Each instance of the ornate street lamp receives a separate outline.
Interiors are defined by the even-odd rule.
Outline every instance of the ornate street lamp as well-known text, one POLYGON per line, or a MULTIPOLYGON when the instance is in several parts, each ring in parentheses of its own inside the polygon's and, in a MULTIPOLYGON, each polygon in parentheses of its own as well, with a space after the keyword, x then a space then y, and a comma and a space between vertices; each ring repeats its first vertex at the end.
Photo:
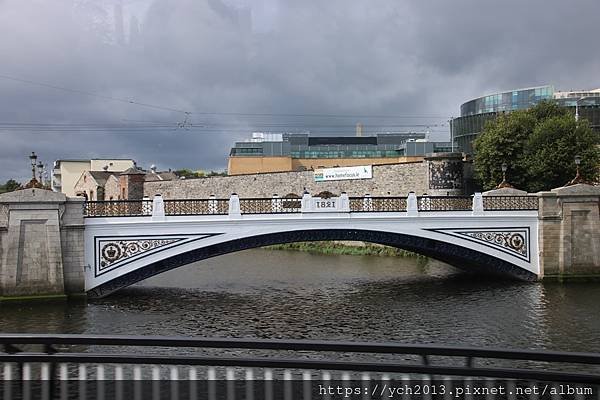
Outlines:
POLYGON ((43 187, 40 182, 36 179, 36 172, 37 158, 38 158, 34 151, 33 151, 29 157, 31 163, 32 171, 32 178, 25 186, 25 188, 41 188, 43 187))
POLYGON ((576 175, 572 180, 568 182, 565 186, 570 186, 572 185, 586 183, 583 177, 581 176, 580 171, 581 156, 577 155, 574 157, 574 161, 576 165, 576 175))
POLYGON ((31 162, 32 170, 32 180, 36 180, 35 173, 36 166, 37 156, 33 151, 29 157, 29 158, 31 162))
POLYGON ((38 171, 37 169, 39 178, 39 182, 43 187, 43 173, 44 165, 41 160, 40 160, 37 165, 38 171))
POLYGON ((508 166, 506 162, 503 162, 501 166, 501 168, 503 175, 503 179, 501 183, 496 187, 496 189, 509 188, 514 188, 511 184, 507 182, 506 176, 506 172, 508 168, 508 166))

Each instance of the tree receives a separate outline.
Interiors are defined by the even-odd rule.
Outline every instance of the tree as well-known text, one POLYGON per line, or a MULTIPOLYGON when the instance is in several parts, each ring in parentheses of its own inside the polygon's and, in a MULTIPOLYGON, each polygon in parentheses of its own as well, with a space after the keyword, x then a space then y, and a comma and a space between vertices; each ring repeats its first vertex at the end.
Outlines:
POLYGON ((476 153, 474 163, 476 177, 485 190, 492 189, 502 180, 501 164, 506 163, 508 167, 507 176, 509 182, 517 188, 532 192, 560 187, 574 177, 576 168, 574 161, 575 154, 582 157, 580 168, 582 175, 588 180, 594 180, 597 176, 600 159, 600 135, 592 130, 586 120, 576 122, 569 110, 552 102, 542 102, 531 108, 498 115, 496 119, 488 122, 474 144, 476 153))
POLYGON ((201 173, 197 171, 193 171, 189 169, 178 169, 180 170, 175 170, 174 172, 177 176, 184 177, 187 179, 203 177, 205 173, 201 173))
POLYGON ((0 193, 9 192, 11 192, 17 190, 21 188, 21 185, 16 181, 12 179, 8 179, 4 185, 0 185, 0 193))

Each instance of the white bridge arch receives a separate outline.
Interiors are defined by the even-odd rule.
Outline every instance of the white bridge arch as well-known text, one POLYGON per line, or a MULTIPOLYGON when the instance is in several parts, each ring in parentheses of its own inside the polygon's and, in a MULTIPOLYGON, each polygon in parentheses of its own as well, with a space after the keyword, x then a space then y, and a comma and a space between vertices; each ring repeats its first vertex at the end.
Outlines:
POLYGON ((273 244, 317 240, 360 240, 394 246, 429 256, 464 269, 505 275, 525 280, 537 280, 540 275, 538 247, 538 227, 537 196, 461 197, 417 197, 412 194, 405 198, 349 198, 343 194, 339 198, 321 199, 306 195, 301 199, 240 199, 234 194, 230 199, 164 200, 158 195, 153 201, 86 202, 85 235, 85 287, 89 295, 101 297, 154 275, 203 259, 236 251, 273 244))

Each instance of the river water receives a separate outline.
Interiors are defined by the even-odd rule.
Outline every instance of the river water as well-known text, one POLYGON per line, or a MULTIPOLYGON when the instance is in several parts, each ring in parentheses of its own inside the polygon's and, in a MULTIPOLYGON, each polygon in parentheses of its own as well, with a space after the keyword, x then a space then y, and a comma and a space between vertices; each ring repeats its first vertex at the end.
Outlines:
POLYGON ((257 249, 227 255, 203 261, 162 274, 101 300, 34 303, 0 303, 0 332, 125 334, 146 335, 315 339, 375 341, 547 349, 600 352, 600 284, 525 283, 468 275, 439 262, 412 258, 320 255, 290 251, 277 251, 257 249))

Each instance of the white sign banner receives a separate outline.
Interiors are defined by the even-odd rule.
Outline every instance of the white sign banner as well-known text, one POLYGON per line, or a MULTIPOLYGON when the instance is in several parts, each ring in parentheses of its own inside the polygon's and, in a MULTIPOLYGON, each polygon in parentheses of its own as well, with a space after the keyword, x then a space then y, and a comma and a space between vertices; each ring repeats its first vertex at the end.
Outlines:
POLYGON ((372 179, 372 166, 370 165, 368 166, 358 166, 350 167, 332 168, 316 169, 314 172, 314 178, 316 182, 329 181, 341 180, 364 179, 372 179))

